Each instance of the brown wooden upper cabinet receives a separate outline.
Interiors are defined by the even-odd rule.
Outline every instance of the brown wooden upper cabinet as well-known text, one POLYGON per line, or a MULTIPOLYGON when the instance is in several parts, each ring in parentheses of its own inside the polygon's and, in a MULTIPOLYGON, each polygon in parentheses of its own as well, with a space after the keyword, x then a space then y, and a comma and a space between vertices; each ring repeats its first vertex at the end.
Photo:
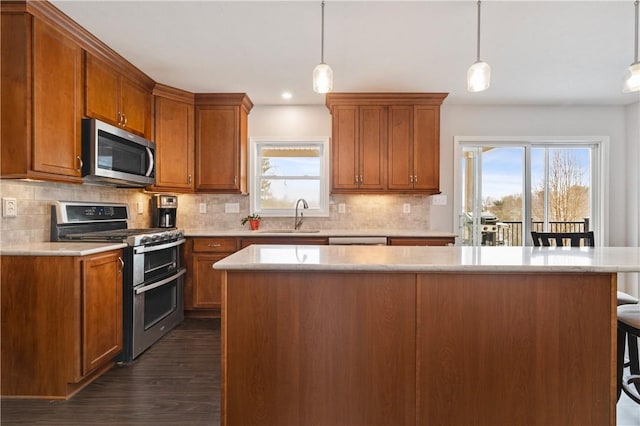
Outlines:
POLYGON ((215 193, 247 193, 247 127, 248 115, 253 105, 248 96, 242 92, 238 94, 195 94, 196 123, 196 191, 215 193))
POLYGON ((1 178, 29 178, 80 183, 81 177, 82 49, 70 37, 50 25, 26 12, 25 5, 15 5, 15 10, 10 10, 11 5, 3 5, 1 21, 1 56, 2 66, 1 89, 1 178))
POLYGON ((147 87, 141 82, 135 81, 127 77, 108 63, 86 52, 85 59, 86 87, 85 114, 89 116, 109 123, 147 138, 151 138, 151 89, 147 87))
POLYGON ((194 164, 195 160, 194 147, 194 94, 158 84, 154 89, 155 115, 154 124, 155 128, 154 139, 156 146, 155 164, 156 169, 154 190, 171 190, 179 192, 192 192, 194 188, 194 164))
POLYGON ((332 114, 332 193, 372 193, 393 192, 434 194, 439 192, 439 146, 440 106, 446 97, 447 93, 328 93, 326 97, 326 104, 332 114))

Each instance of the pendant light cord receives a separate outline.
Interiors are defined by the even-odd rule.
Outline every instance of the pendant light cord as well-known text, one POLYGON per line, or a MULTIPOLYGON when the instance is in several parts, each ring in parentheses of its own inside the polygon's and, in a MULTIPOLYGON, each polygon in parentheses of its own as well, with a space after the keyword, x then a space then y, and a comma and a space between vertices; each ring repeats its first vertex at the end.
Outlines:
POLYGON ((480 36, 481 8, 481 2, 482 1, 478 0, 477 5, 477 60, 479 63, 480 59, 480 36))
POLYGON ((321 4, 321 63, 324 63, 324 15, 325 1, 323 0, 321 4))
POLYGON ((638 47, 639 25, 639 15, 638 11, 639 7, 639 0, 634 1, 635 9, 635 28, 634 49, 634 63, 638 63, 638 47))

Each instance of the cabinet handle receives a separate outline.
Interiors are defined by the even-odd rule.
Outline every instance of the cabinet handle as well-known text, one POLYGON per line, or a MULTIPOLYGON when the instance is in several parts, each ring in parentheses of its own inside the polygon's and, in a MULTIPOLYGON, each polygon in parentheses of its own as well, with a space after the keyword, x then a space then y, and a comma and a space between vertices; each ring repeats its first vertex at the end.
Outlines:
POLYGON ((354 179, 356 184, 359 182, 358 177, 358 175, 355 175, 354 179))
POLYGON ((416 174, 414 177, 414 183, 418 184, 416 183, 418 183, 418 178, 416 174))
POLYGON ((414 181, 413 175, 410 175, 410 183, 413 183, 414 181))
POLYGON ((81 170, 83 166, 83 162, 80 156, 75 157, 77 158, 79 166, 77 170, 80 171, 81 171, 81 170))
POLYGON ((219 243, 215 243, 213 244, 209 244, 206 246, 211 247, 215 247, 213 248, 221 247, 221 244, 219 243))
POLYGON ((121 112, 118 112, 117 115, 117 125, 121 125, 122 123, 122 116, 121 112))
POLYGON ((188 178, 188 183, 191 184, 192 182, 192 177, 189 173, 188 178))
POLYGON ((234 176, 234 185, 237 185, 238 177, 236 176, 234 176))
POLYGON ((363 182, 363 178, 361 174, 360 176, 360 182, 362 185, 363 182))
POLYGON ((128 120, 125 114, 123 114, 123 126, 126 126, 128 121, 128 120))
POLYGON ((124 268, 124 264, 125 266, 124 260, 120 257, 117 259, 119 260, 121 265, 120 267, 120 271, 122 271, 124 268))

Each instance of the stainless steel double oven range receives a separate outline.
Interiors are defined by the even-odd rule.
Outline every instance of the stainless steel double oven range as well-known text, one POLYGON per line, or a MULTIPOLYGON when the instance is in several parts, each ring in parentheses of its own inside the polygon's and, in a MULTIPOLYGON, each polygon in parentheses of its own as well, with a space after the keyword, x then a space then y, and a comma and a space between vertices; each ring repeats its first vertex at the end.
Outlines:
POLYGON ((128 246, 124 248, 123 295, 123 350, 117 361, 124 363, 129 363, 178 324, 184 320, 183 295, 183 276, 187 270, 181 264, 181 247, 185 241, 182 230, 173 228, 127 229, 128 209, 127 204, 105 203, 93 203, 58 201, 51 208, 51 241, 102 242, 124 242, 128 246))

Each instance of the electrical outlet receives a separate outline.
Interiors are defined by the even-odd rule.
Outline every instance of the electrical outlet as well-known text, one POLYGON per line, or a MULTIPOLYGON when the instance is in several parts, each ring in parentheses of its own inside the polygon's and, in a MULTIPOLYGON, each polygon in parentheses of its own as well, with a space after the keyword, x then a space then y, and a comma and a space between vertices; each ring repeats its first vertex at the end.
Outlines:
POLYGON ((144 210, 144 205, 142 201, 138 201, 137 204, 137 214, 139 215, 143 214, 144 210))
POLYGON ((239 203, 225 203, 225 213, 239 213, 239 203))
POLYGON ((17 202, 16 198, 9 198, 5 197, 3 198, 2 199, 2 216, 5 217, 16 217, 17 215, 17 202))
POLYGON ((403 213, 410 213, 411 211, 411 204, 407 203, 404 203, 403 206, 403 213))
POLYGON ((200 203, 199 206, 199 213, 202 214, 206 213, 207 211, 207 207, 206 203, 200 203))
POLYGON ((447 205, 447 196, 445 195, 439 194, 441 195, 434 195, 431 197, 432 203, 432 205, 437 205, 442 206, 447 205))
POLYGON ((344 214, 346 211, 346 207, 345 203, 339 203, 338 206, 338 213, 344 214))

